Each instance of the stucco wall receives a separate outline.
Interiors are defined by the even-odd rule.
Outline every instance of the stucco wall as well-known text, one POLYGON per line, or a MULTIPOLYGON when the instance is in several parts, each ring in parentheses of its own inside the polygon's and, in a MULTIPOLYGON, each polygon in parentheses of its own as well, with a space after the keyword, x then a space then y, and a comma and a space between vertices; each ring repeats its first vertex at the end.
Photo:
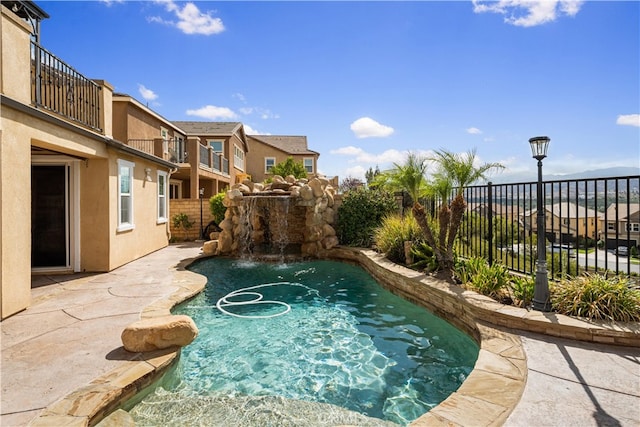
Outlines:
POLYGON ((0 6, 2 10, 1 16, 0 55, 0 92, 12 98, 25 103, 29 103, 31 98, 30 85, 30 26, 24 21, 19 18, 4 6, 0 6))
POLYGON ((158 216, 157 197, 158 185, 157 166, 149 161, 114 151, 109 153, 109 192, 110 196, 109 209, 111 213, 109 221, 112 228, 110 235, 109 254, 109 262, 108 269, 111 270, 124 264, 168 245, 168 223, 157 223, 158 216), (124 231, 117 231, 118 211, 118 158, 135 163, 134 169, 132 193, 134 205, 133 212, 135 229, 124 231), (145 181, 145 168, 150 168, 151 181, 145 181))

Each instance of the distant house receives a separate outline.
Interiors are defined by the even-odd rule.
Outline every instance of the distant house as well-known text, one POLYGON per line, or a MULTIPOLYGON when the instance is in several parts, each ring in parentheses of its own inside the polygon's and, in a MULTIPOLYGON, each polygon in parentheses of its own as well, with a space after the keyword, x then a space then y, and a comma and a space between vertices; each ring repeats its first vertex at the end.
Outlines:
POLYGON ((270 171, 275 165, 285 161, 290 157, 296 162, 303 164, 309 178, 318 176, 317 168, 318 152, 308 149, 306 136, 259 135, 249 135, 248 138, 251 148, 251 155, 248 159, 247 166, 247 172, 251 175, 254 182, 260 182, 272 176, 270 171))
MULTIPOLYGON (((598 238, 598 226, 602 214, 591 209, 568 202, 564 202, 545 206, 546 212, 545 218, 546 218, 545 226, 547 239, 554 243, 560 243, 564 244, 573 243, 579 238, 589 238, 594 240, 598 238)), ((522 214, 521 224, 526 224, 527 229, 530 229, 533 233, 537 232, 537 209, 533 209, 522 214)))
POLYGON ((109 271, 168 245, 168 179, 175 165, 171 162, 128 145, 114 136, 114 121, 113 88, 105 81, 89 79, 44 49, 39 42, 40 21, 49 16, 31 1, 3 2, 1 7, 0 44, 0 118, 1 122, 0 195, 2 201, 0 209, 0 318, 5 318, 28 307, 30 303, 31 274, 109 271))
POLYGON ((611 204, 604 214, 600 218, 602 236, 608 249, 613 249, 619 246, 624 246, 631 247, 640 245, 640 203, 622 203, 616 204, 611 204))
POLYGON ((238 122, 172 121, 174 125, 185 132, 187 140, 186 149, 187 157, 186 162, 178 164, 178 170, 172 175, 171 188, 171 197, 175 199, 189 198, 198 199, 200 189, 204 190, 202 196, 206 199, 223 191, 236 181, 236 176, 244 176, 247 172, 246 159, 249 147, 243 124, 238 122))

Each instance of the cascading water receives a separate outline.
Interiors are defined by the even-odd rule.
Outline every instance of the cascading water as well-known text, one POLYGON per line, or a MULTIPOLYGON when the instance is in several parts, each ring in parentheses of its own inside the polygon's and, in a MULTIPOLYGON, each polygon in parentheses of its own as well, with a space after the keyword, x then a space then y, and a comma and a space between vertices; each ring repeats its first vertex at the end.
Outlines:
POLYGON ((237 233, 238 237, 238 252, 241 258, 252 258, 254 247, 254 228, 253 219, 256 215, 257 197, 247 198, 244 204, 240 208, 240 220, 238 226, 239 228, 237 233))
POLYGON ((270 234, 271 239, 270 240, 272 247, 276 247, 282 260, 286 248, 289 243, 288 226, 288 218, 290 202, 290 197, 278 197, 272 199, 273 212, 275 213, 275 221, 269 221, 269 229, 274 228, 274 229, 270 234))

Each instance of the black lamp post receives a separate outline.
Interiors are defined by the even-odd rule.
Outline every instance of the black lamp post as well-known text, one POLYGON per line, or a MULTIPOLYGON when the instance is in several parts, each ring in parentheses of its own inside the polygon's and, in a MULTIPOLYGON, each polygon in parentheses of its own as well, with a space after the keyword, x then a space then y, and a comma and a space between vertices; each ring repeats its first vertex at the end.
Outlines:
POLYGON ((201 225, 200 236, 201 240, 206 240, 204 236, 203 216, 202 199, 203 201, 204 192, 204 188, 200 188, 199 190, 200 206, 200 227, 201 225))
POLYGON ((546 156, 550 138, 543 136, 530 138, 529 141, 534 159, 538 160, 537 202, 537 259, 535 283, 533 302, 533 309, 546 312, 551 311, 551 305, 549 295, 548 276, 546 258, 546 244, 545 240, 546 230, 545 212, 543 200, 542 173, 542 161, 546 156))

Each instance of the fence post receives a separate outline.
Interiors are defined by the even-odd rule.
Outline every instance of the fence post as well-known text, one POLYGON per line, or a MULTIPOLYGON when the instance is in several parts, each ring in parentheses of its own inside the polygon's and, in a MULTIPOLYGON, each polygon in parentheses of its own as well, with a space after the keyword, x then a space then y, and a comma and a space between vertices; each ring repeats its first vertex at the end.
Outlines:
POLYGON ((489 252, 488 259, 489 265, 492 265, 494 261, 493 250, 493 205, 492 186, 492 182, 488 182, 487 190, 488 192, 487 197, 488 195, 488 246, 489 252))

